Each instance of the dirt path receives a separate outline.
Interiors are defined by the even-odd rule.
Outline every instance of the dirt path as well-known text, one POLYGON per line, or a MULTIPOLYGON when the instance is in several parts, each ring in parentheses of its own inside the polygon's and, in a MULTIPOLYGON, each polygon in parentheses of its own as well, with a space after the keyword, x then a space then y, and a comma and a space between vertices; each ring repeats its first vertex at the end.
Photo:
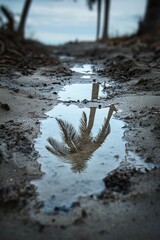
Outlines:
MULTIPOLYGON (((71 44, 54 48, 54 59, 60 58, 55 62, 45 62, 46 66, 41 65, 30 73, 24 73, 19 69, 11 68, 11 73, 8 73, 8 65, 1 65, 0 96, 0 213, 0 239, 58 239, 159 239, 160 235, 159 227, 160 215, 160 174, 159 170, 160 140, 159 136, 160 124, 160 83, 159 52, 144 45, 135 43, 128 46, 115 47, 102 44, 80 43, 82 44, 71 44), (38 153, 34 148, 34 141, 40 130, 40 120, 46 117, 45 113, 54 107, 59 101, 59 92, 63 86, 72 83, 82 83, 86 81, 90 82, 95 81, 109 83, 105 89, 107 97, 100 102, 100 106, 114 104, 118 110, 116 117, 126 122, 125 138, 128 143, 128 149, 134 151, 145 159, 147 163, 153 164, 156 168, 150 171, 146 170, 142 173, 135 170, 118 169, 106 180, 107 184, 110 180, 112 184, 99 195, 80 198, 77 205, 66 212, 57 211, 49 215, 41 214, 41 203, 37 202, 35 187, 30 184, 30 180, 41 177, 41 168, 37 161, 38 153), (81 79, 79 74, 70 70, 76 64, 92 64, 94 75, 89 79, 81 79), (125 185, 125 192, 121 189, 125 185)), ((73 103, 79 105, 78 100, 73 103)))

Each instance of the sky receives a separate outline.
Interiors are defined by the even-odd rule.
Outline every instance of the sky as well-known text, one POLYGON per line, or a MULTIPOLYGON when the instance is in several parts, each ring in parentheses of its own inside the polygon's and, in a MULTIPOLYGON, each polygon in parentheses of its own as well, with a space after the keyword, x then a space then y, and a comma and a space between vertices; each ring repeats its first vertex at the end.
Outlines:
MULTIPOLYGON (((62 44, 69 41, 82 40, 95 40, 96 36, 96 18, 97 20, 96 4, 93 8, 93 10, 89 10, 87 6, 87 0, 33 0, 31 6, 28 17, 26 25, 26 37, 29 37, 47 44, 62 44)), ((110 12, 109 29, 109 34, 111 37, 120 36, 126 34, 131 34, 137 30, 139 20, 143 18, 145 12, 146 0, 111 0, 110 12)), ((19 21, 20 14, 23 8, 24 0, 0 0, 0 5, 2 4, 8 7, 15 15, 16 21, 19 21)))

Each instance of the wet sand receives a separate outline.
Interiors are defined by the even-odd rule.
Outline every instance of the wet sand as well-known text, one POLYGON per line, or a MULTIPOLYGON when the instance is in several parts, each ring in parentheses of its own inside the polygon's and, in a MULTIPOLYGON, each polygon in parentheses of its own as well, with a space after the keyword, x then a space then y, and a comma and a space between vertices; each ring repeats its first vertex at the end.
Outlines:
MULTIPOLYGON (((113 103, 118 110, 117 117, 126 122, 124 138, 128 143, 128 149, 136 152, 148 162, 159 166, 159 148, 160 143, 159 132, 160 108, 159 104, 160 100, 159 92, 160 88, 159 78, 160 74, 158 52, 150 48, 135 43, 130 46, 106 46, 105 44, 75 43, 53 48, 54 56, 58 57, 62 55, 69 57, 57 61, 57 63, 45 66, 40 66, 27 76, 23 75, 20 69, 8 74, 1 74, 0 91, 0 176, 0 239, 7 239, 71 239, 159 239, 160 235, 159 227, 160 215, 160 186, 159 167, 152 170, 134 171, 126 177, 126 173, 130 170, 124 168, 120 174, 119 169, 112 172, 115 185, 110 188, 106 188, 100 195, 81 197, 69 212, 64 212, 58 209, 50 215, 42 214, 40 210, 44 203, 37 202, 35 186, 31 184, 31 180, 39 178, 42 174, 40 166, 37 161, 38 153, 34 148, 34 141, 40 130, 40 120, 46 117, 45 113, 57 105, 59 93, 63 86, 73 83, 82 83, 86 81, 105 81, 112 86, 106 88, 107 98, 97 104, 108 106, 113 103), (96 75, 89 79, 82 79, 79 74, 70 70, 76 64, 93 64, 96 75), (121 179, 127 187, 125 193, 121 187, 121 179), (116 181, 118 175, 118 183, 116 181)), ((76 100, 73 104, 80 105, 76 100)), ((9 67, 2 65, 4 69, 9 67)), ((70 100, 65 104, 71 104, 70 100)))

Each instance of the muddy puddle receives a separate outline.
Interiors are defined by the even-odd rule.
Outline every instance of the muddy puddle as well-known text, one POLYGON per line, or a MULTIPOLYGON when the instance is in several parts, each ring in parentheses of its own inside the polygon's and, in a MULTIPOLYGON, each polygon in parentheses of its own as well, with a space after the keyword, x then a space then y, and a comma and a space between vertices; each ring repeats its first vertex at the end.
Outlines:
MULTIPOLYGON (((102 179, 111 171, 118 167, 123 163, 130 164, 138 168, 150 168, 150 165, 146 164, 142 159, 127 149, 127 143, 123 140, 124 130, 124 122, 116 118, 115 114, 117 110, 113 103, 109 106, 99 108, 99 104, 93 106, 91 105, 87 107, 85 105, 81 106, 72 104, 66 105, 62 102, 61 102, 45 115, 49 116, 41 121, 41 133, 35 142, 35 148, 39 153, 39 157, 38 161, 41 165, 41 170, 44 174, 41 178, 31 182, 37 187, 38 196, 38 200, 44 203, 42 210, 47 213, 51 212, 58 208, 64 210, 72 206, 73 202, 76 202, 80 196, 85 196, 100 193, 105 187, 102 179)), ((88 100, 99 99, 100 89, 98 82, 91 84, 81 84, 81 86, 74 84, 65 87, 65 90, 60 92, 59 95, 61 99, 66 100, 68 95, 72 99, 82 99, 87 98, 88 100)))

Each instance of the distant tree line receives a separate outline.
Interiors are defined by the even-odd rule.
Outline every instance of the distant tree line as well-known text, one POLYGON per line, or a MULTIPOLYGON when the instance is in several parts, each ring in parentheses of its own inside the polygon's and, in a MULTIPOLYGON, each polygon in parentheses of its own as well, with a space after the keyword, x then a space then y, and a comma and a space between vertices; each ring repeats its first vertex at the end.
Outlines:
MULTIPOLYGON (((144 18, 140 23, 138 31, 138 34, 152 33, 160 30, 160 0, 147 0, 146 10, 144 18)), ((92 9, 94 4, 97 4, 97 23, 96 40, 104 40, 108 39, 109 35, 108 36, 109 16, 110 6, 111 0, 87 0, 87 3, 90 9, 92 9), (103 5, 103 14, 103 18, 102 35, 100 36, 101 21, 102 9, 102 3, 103 5)), ((15 29, 14 22, 14 18, 13 16, 6 7, 0 5, 0 9, 3 14, 7 19, 8 23, 7 24, 8 29, 9 29, 17 34, 18 38, 23 39, 24 39, 25 27, 26 22, 29 11, 32 1, 33 0, 25 0, 18 27, 19 28, 15 29)))
MULTIPOLYGON (((140 35, 148 33, 153 33, 159 31, 160 31, 160 0, 147 0, 145 15, 142 21, 140 21, 139 26, 137 33, 140 35)), ((87 0, 88 5, 91 10, 93 6, 96 2, 97 4, 97 27, 96 40, 104 40, 108 39, 109 35, 108 33, 109 25, 109 18, 110 6, 111 0, 87 0), (102 32, 102 36, 100 38, 100 28, 101 24, 100 23, 102 11, 102 2, 104 5, 104 16, 102 32)))

